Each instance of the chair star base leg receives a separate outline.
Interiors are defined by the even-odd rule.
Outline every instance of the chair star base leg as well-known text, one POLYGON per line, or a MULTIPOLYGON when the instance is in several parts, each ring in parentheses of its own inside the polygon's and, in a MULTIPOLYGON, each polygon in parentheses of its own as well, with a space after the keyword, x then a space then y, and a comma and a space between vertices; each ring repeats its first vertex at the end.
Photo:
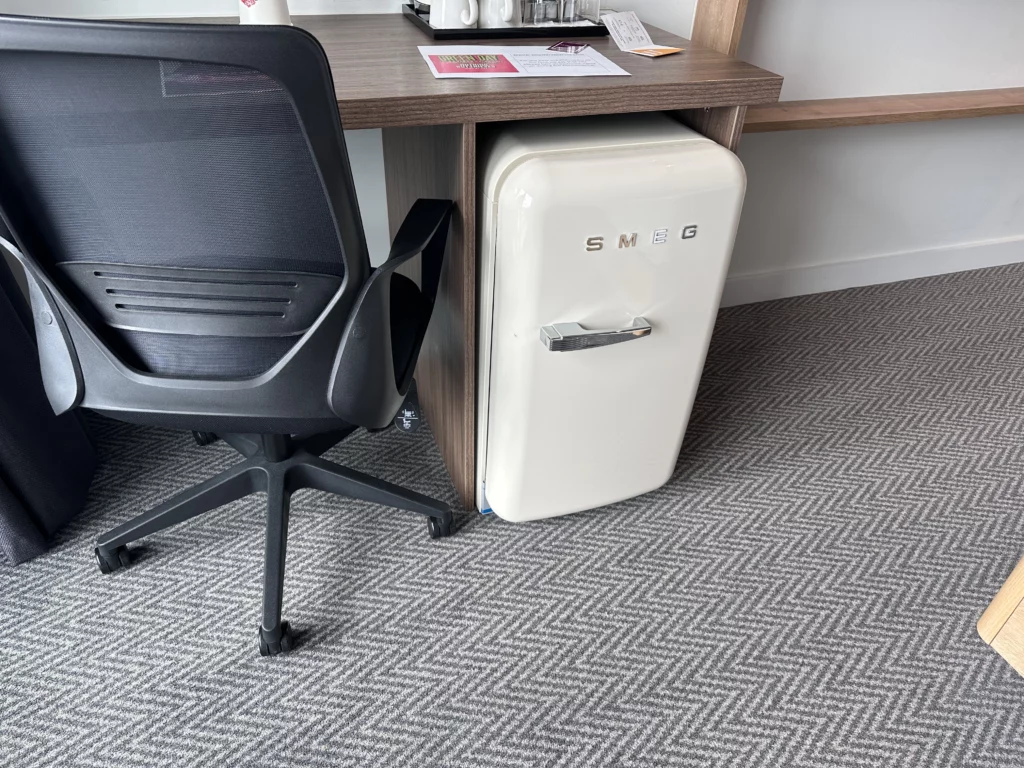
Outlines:
POLYGON ((111 573, 130 565, 131 559, 127 544, 254 493, 267 493, 264 574, 263 616, 259 629, 259 645, 261 656, 272 656, 292 650, 296 643, 288 623, 281 620, 290 498, 293 491, 308 488, 405 510, 425 515, 430 539, 441 539, 454 532, 453 516, 449 505, 416 492, 323 459, 319 456, 354 430, 348 429, 298 440, 285 436, 223 435, 225 441, 241 453, 245 460, 208 480, 180 493, 157 507, 98 537, 95 553, 101 572, 111 573))

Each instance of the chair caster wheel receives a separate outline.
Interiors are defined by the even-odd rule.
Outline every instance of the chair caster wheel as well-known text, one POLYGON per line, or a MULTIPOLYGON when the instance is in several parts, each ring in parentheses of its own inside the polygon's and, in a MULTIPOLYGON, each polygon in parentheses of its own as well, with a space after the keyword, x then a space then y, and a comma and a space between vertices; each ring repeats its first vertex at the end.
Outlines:
POLYGON ((207 446, 218 440, 218 436, 214 433, 210 432, 192 431, 192 435, 197 445, 202 446, 207 446))
POLYGON ((438 539, 450 536, 452 532, 452 523, 450 518, 446 520, 445 519, 429 517, 428 520, 428 530, 429 534, 432 539, 438 539))
POLYGON ((270 656, 291 651, 295 645, 294 637, 291 632, 290 627, 288 622, 282 622, 278 632, 267 631, 261 625, 259 628, 259 640, 260 654, 263 656, 270 656), (277 635, 277 640, 272 639, 274 635, 277 635))
POLYGON ((131 557, 127 548, 122 545, 109 552, 103 552, 99 547, 95 548, 94 552, 101 572, 105 574, 111 573, 127 566, 131 563, 131 557))

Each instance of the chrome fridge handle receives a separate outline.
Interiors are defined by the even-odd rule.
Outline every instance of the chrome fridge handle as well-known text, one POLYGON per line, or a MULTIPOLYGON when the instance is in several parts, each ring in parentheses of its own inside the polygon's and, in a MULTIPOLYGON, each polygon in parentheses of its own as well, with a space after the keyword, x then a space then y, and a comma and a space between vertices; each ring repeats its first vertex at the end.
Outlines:
POLYGON ((645 318, 637 316, 631 325, 626 328, 593 330, 584 329, 579 323, 560 323, 540 327, 540 339, 550 351, 562 352, 611 345, 650 335, 652 328, 645 318))

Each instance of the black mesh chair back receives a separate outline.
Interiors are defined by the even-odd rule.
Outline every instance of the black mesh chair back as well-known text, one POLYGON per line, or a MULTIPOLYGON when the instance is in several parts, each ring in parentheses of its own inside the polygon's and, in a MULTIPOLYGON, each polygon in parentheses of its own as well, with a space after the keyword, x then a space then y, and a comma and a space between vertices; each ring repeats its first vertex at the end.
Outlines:
MULTIPOLYGON (((371 271, 328 62, 315 38, 295 28, 110 23, 0 17, 0 243, 25 269, 44 387, 56 414, 81 405, 127 421, 196 431, 204 444, 219 436, 242 454, 242 462, 100 536, 94 553, 105 574, 130 564, 128 544, 255 492, 267 493, 267 535, 260 651, 267 656, 292 649, 294 637, 281 615, 290 493, 310 488, 421 513, 435 539, 452 533, 452 513, 447 504, 322 459, 322 454, 358 427, 381 429, 390 423, 406 400, 439 285, 452 209, 450 200, 417 200, 399 228, 386 263, 371 271), (419 257, 420 285, 395 271, 398 266, 419 257)), ((187 637, 187 626, 167 628, 176 643, 187 637)))
POLYGON ((58 411, 80 404, 127 418, 203 429, 238 428, 237 418, 250 418, 250 431, 313 431, 339 419, 377 427, 400 402, 423 317, 424 294, 388 274, 382 290, 400 304, 386 307, 379 342, 392 348, 392 387, 382 386, 386 406, 327 392, 347 322, 371 271, 329 66, 315 38, 295 28, 76 22, 0 17, 0 212, 38 279, 41 303, 54 302, 58 321, 39 341, 58 330, 68 354, 53 349, 45 375, 58 411))
MULTIPOLYGON (((31 249, 51 279, 81 297, 103 339, 137 370, 168 376, 233 378, 262 374, 283 357, 341 284, 346 263, 332 212, 291 97, 281 84, 256 70, 197 62, 130 57, 0 51, 0 129, 6 149, 4 177, 18 180, 12 191, 28 202, 19 228, 45 247, 31 249), (315 294, 296 301, 300 287, 315 294), (208 270, 201 280, 194 270, 208 270)), ((351 239, 351 259, 366 263, 358 225, 351 239)))

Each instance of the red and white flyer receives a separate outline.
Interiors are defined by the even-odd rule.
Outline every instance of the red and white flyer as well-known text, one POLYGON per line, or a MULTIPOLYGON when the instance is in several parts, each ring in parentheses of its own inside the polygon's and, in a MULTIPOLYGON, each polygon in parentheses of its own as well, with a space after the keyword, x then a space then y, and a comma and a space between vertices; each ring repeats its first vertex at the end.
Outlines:
POLYGON ((564 77, 597 76, 626 76, 630 74, 589 46, 576 53, 554 51, 544 46, 503 46, 449 45, 445 46, 419 46, 418 48, 435 78, 564 77))

